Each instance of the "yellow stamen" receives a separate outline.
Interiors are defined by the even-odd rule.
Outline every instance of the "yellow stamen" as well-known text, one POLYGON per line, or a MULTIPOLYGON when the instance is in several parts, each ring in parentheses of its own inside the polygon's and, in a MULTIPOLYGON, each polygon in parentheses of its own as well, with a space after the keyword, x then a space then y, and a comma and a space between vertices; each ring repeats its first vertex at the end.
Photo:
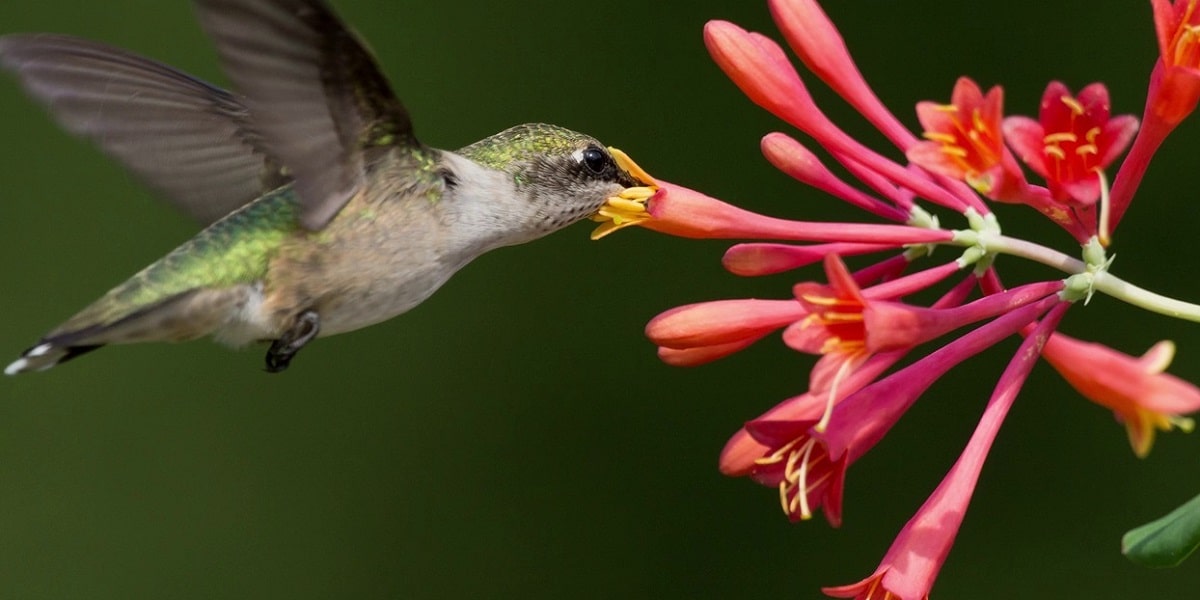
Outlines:
POLYGON ((846 299, 831 296, 814 294, 802 294, 801 299, 809 303, 820 306, 851 306, 858 307, 860 303, 856 300, 846 299))
POLYGON ((754 461, 756 465, 767 465, 780 462, 802 438, 796 438, 785 445, 771 455, 766 457, 760 458, 754 461))
POLYGON ((620 169, 628 174, 636 181, 642 185, 626 188, 614 196, 607 198, 604 204, 591 216, 592 220, 601 223, 591 234, 592 241, 600 239, 619 229, 638 224, 650 218, 646 203, 658 190, 657 182, 643 169, 634 162, 628 155, 616 148, 610 147, 608 149, 620 169))
POLYGON ((853 323, 863 322, 864 318, 861 308, 856 306, 859 310, 854 312, 844 313, 846 312, 826 311, 821 314, 822 321, 828 324, 853 323))
POLYGON ((814 428, 818 432, 824 432, 831 418, 834 407, 838 400, 837 394, 840 383, 851 373, 851 360, 845 360, 840 366, 831 383, 827 398, 825 409, 821 418, 814 428))
POLYGON ((926 131, 921 135, 925 138, 929 140, 945 144, 953 144, 957 141, 956 137, 952 134, 929 131, 926 131))
POLYGON ((1077 115, 1081 115, 1084 113, 1084 109, 1081 103, 1073 97, 1064 95, 1059 100, 1068 107, 1071 111, 1077 115))
POLYGON ((972 123, 973 131, 987 131, 987 123, 985 122, 979 109, 972 110, 972 123))
POLYGON ((941 146, 940 151, 944 154, 955 157, 964 158, 968 156, 968 152, 960 146, 952 145, 941 146))
POLYGON ((1068 142, 1075 143, 1078 139, 1074 133, 1068 132, 1060 132, 1046 135, 1043 140, 1044 144, 1055 144, 1063 142, 1068 142))

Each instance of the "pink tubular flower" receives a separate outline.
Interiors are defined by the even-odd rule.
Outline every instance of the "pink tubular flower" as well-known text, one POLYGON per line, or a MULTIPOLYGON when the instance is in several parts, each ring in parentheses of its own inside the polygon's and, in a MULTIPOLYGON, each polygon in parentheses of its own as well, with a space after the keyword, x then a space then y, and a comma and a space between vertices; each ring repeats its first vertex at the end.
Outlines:
POLYGON ((1160 65, 1164 70, 1149 103, 1155 117, 1173 128, 1194 110, 1200 97, 1200 12, 1197 8, 1197 0, 1174 0, 1173 4, 1165 0, 1151 0, 1160 54, 1160 65))
POLYGON ((705 28, 705 42, 714 60, 738 87, 753 101, 811 136, 839 160, 873 171, 879 176, 909 189, 934 203, 960 211, 972 206, 982 215, 989 212, 986 206, 971 194, 958 194, 887 159, 863 145, 833 124, 817 106, 784 52, 775 42, 759 34, 748 32, 734 24, 722 21, 710 21, 705 28))
POLYGON ((820 242, 847 242, 889 244, 897 247, 909 244, 919 244, 948 241, 954 235, 948 231, 898 225, 878 225, 855 223, 833 223, 794 221, 764 216, 735 206, 681 186, 660 180, 657 192, 645 204, 645 216, 637 224, 645 228, 681 237, 693 238, 748 239, 767 239, 820 242))
POLYGON ((1005 118, 1003 125, 1005 139, 1031 169, 1047 180, 1051 196, 1057 201, 1086 206, 1096 203, 1100 196, 1100 173, 1125 150, 1137 129, 1137 120, 1131 114, 1110 118, 1110 104, 1107 88, 1096 82, 1085 87, 1076 98, 1063 83, 1055 81, 1048 85, 1042 97, 1038 121, 1018 116, 1005 118))
POLYGON ((966 76, 956 81, 949 104, 922 102, 916 107, 924 136, 915 136, 879 100, 852 59, 847 44, 816 0, 768 0, 773 18, 798 59, 904 154, 905 164, 873 150, 842 129, 821 110, 784 48, 769 38, 724 21, 709 21, 703 42, 716 63, 747 97, 811 139, 775 132, 763 136, 759 149, 770 164, 798 181, 867 213, 862 222, 807 222, 764 216, 675 184, 638 176, 647 185, 621 191, 601 208, 602 234, 631 224, 682 238, 739 239, 723 256, 723 266, 742 276, 772 275, 822 262, 824 282, 799 280, 787 300, 724 300, 685 305, 659 314, 645 328, 662 361, 679 366, 698 365, 736 352, 779 330, 788 349, 820 356, 809 371, 807 391, 783 401, 733 434, 720 454, 719 470, 774 488, 790 521, 809 520, 819 508, 833 527, 842 523, 846 471, 880 442, 922 395, 951 369, 1013 335, 1027 336, 996 386, 972 438, 940 485, 898 535, 875 573, 856 584, 824 589, 831 596, 875 600, 926 600, 957 534, 991 444, 1038 356, 1044 356, 1082 395, 1112 410, 1126 427, 1135 453, 1145 456, 1158 430, 1192 427, 1184 415, 1200 409, 1200 388, 1163 373, 1174 347, 1161 342, 1139 359, 1053 333, 1069 305, 1098 292, 1148 309, 1200 321, 1200 307, 1137 288, 1110 272, 1106 247, 1153 154, 1167 134, 1200 103, 1200 0, 1152 0, 1161 54, 1154 70, 1142 125, 1131 115, 1113 116, 1107 87, 1095 82, 1074 95, 1062 82, 1048 84, 1036 119, 1003 116, 1004 91, 998 86, 985 91, 966 76), (1082 245, 1082 261, 1031 240, 1002 234, 1001 215, 991 213, 988 200, 1029 205, 1067 231, 1082 245), (1066 273, 1065 280, 1039 281, 1005 289, 997 272, 998 257, 1027 259, 1066 273), (923 301, 951 276, 972 271, 930 306, 923 301), (1106 173, 1133 141, 1109 191, 1106 173), (925 257, 948 249, 958 257, 931 264, 925 257), (1045 183, 1030 183, 1014 151, 1045 183), (852 272, 842 260, 852 255, 864 262, 852 272))
POLYGON ((1115 179, 1111 193, 1112 213, 1110 229, 1115 228, 1127 209, 1156 151, 1168 135, 1187 117, 1194 111, 1200 99, 1200 5, 1197 0, 1151 0, 1160 56, 1152 72, 1141 127, 1115 179))
POLYGON ((792 520, 808 518, 813 507, 824 504, 827 517, 834 526, 840 523, 842 490, 846 469, 877 444, 930 385, 953 367, 1013 334, 1061 301, 1052 296, 1011 311, 955 340, 909 366, 865 386, 858 384, 869 366, 876 365, 880 373, 901 357, 904 350, 881 354, 866 361, 836 386, 837 396, 831 399, 817 392, 802 396, 803 402, 788 421, 779 420, 773 415, 746 424, 748 433, 769 450, 750 472, 754 478, 764 484, 779 485, 785 510, 792 520), (816 404, 822 400, 836 404, 824 432, 814 415, 816 404), (862 388, 846 396, 839 395, 848 382, 852 390, 857 385, 862 388))
POLYGON ((745 299, 706 302, 677 307, 655 317, 646 326, 646 336, 660 347, 660 357, 669 364, 677 366, 693 366, 712 361, 747 347, 771 332, 803 318, 806 314, 804 307, 794 300, 766 300, 745 299))
MULTIPOLYGON (((878 355, 867 360, 864 365, 839 383, 836 391, 830 391, 827 386, 818 386, 823 391, 813 391, 814 386, 810 385, 810 390, 803 395, 783 401, 759 417, 757 421, 796 421, 811 417, 808 406, 811 401, 808 396, 820 396, 820 401, 829 404, 829 394, 836 394, 833 403, 861 388, 884 372, 904 356, 903 351, 878 355)), ((770 446, 757 442, 744 427, 730 438, 720 456, 719 466, 722 473, 732 476, 749 475, 755 462, 766 457, 773 452, 770 446)), ((932 306, 944 308, 960 305, 975 286, 975 276, 969 276, 948 291, 932 306)))
POLYGON ((926 308, 884 299, 906 294, 928 286, 957 271, 958 266, 953 263, 872 288, 866 294, 860 289, 838 256, 829 254, 824 261, 829 284, 801 283, 795 286, 795 296, 806 309, 806 316, 792 324, 784 333, 784 341, 795 350, 816 354, 835 354, 853 365, 872 353, 909 348, 934 339, 965 325, 1002 314, 1060 291, 1063 282, 1053 281, 1032 284, 1008 291, 990 295, 971 304, 950 308, 926 308))
POLYGON ((851 56, 839 32, 815 0, 772 0, 769 4, 772 15, 791 47, 808 68, 869 120, 899 148, 905 149, 917 140, 882 103, 869 87, 851 56))
POLYGON ((906 211, 912 209, 911 198, 904 195, 893 185, 884 178, 850 161, 848 167, 857 166, 856 171, 868 178, 873 187, 899 206, 891 206, 850 185, 836 176, 810 151, 790 136, 780 133, 772 133, 763 137, 761 144, 762 153, 772 165, 801 182, 828 193, 866 211, 896 222, 905 222, 909 216, 906 211))
POLYGON ((1062 301, 1054 295, 1011 311, 947 344, 918 361, 866 387, 844 401, 834 410, 826 431, 817 435, 831 456, 839 458, 846 454, 852 461, 866 452, 878 442, 920 395, 942 375, 958 364, 1017 332, 1040 315, 1062 301))
POLYGON ((810 430, 822 417, 827 408, 863 388, 902 358, 906 353, 899 351, 870 357, 860 368, 845 376, 835 388, 829 386, 786 400, 759 418, 750 422, 729 440, 721 454, 720 467, 724 474, 734 476, 748 475, 762 485, 778 488, 782 509, 791 521, 808 520, 817 508, 822 508, 828 522, 834 527, 840 526, 842 518, 842 485, 845 472, 856 457, 843 457, 836 463, 830 459, 825 447, 812 438, 810 430))
POLYGON ((920 102, 917 106, 918 117, 925 131, 924 136, 928 141, 917 143, 906 150, 909 160, 933 172, 966 182, 982 194, 994 198, 1004 198, 1019 195, 1026 182, 1003 144, 1001 125, 1003 114, 1003 90, 998 86, 991 88, 985 96, 973 80, 962 76, 955 85, 950 104, 939 104, 932 102, 920 102))
POLYGON ((959 530, 983 464, 998 431, 1020 389, 1036 361, 1041 347, 1057 325, 1069 305, 1063 304, 1052 310, 1022 345, 999 380, 982 418, 962 454, 939 486, 902 530, 874 573, 856 584, 823 589, 828 596, 861 600, 926 600, 959 530))
POLYGON ((1180 416, 1200 410, 1200 388, 1164 372, 1174 355, 1174 344, 1168 341, 1159 342, 1138 359, 1116 351, 1101 344, 1086 342, 1056 333, 1045 346, 1043 356, 1076 390, 1089 399, 1114 411, 1116 418, 1125 425, 1132 449, 1138 457, 1145 457, 1150 451, 1157 430, 1169 431, 1174 426, 1190 432, 1193 422, 1180 416))
POLYGON ((837 243, 806 245, 808 246, 777 243, 745 243, 732 246, 726 252, 722 260, 723 266, 733 274, 745 276, 756 276, 778 273, 810 265, 822 261, 827 255, 851 256, 893 250, 894 246, 883 244, 851 243, 837 243))

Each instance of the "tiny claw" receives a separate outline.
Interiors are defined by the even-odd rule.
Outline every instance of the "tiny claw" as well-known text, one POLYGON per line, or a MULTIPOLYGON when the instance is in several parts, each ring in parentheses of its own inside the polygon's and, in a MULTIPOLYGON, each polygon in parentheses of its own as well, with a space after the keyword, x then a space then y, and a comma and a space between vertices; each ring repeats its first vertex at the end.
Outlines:
POLYGON ((273 342, 265 357, 266 371, 270 373, 279 373, 287 369, 295 355, 308 343, 317 337, 320 330, 320 316, 314 311, 308 310, 298 315, 291 328, 284 332, 282 336, 273 342))

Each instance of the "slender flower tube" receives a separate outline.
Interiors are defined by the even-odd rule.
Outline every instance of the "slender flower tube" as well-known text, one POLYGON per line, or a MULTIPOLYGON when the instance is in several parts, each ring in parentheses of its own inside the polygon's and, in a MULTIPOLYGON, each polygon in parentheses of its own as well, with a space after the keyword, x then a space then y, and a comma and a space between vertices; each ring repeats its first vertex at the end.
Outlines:
POLYGON ((874 573, 862 581, 851 585, 824 588, 824 592, 831 597, 864 600, 926 600, 957 535, 985 459, 1011 406, 1037 359, 1042 346, 1058 324, 1070 304, 1061 304, 1049 312, 1032 334, 1027 337, 1000 378, 986 409, 964 451, 939 486, 902 530, 874 573))
POLYGON ((951 241, 953 233, 949 231, 902 225, 880 225, 856 223, 831 223, 787 220, 760 215, 678 185, 659 180, 657 191, 645 201, 641 214, 635 214, 636 209, 630 207, 620 227, 636 225, 663 233, 688 238, 748 239, 766 239, 821 242, 844 242, 890 244, 896 247, 911 244, 922 244, 951 241))
POLYGON ((772 165, 801 182, 826 192, 855 206, 886 219, 897 222, 905 222, 908 218, 912 205, 911 199, 884 178, 865 168, 859 170, 872 187, 897 203, 900 207, 888 205, 843 181, 833 174, 814 154, 793 138, 781 133, 770 133, 762 139, 761 148, 764 156, 772 165))
POLYGON ((898 147, 903 150, 917 142, 917 138, 884 106, 866 82, 850 54, 839 32, 815 0, 796 0, 788 1, 772 0, 769 5, 773 17, 791 47, 807 68, 815 74, 862 114, 898 147))
POLYGON ((844 481, 847 469, 876 445, 931 384, 952 367, 1014 333, 1060 301, 1053 297, 1016 310, 983 326, 909 366, 846 395, 840 396, 842 387, 859 383, 868 365, 886 369, 899 360, 905 351, 893 351, 867 360, 832 392, 834 409, 826 430, 822 433, 817 427, 830 397, 817 393, 800 396, 790 406, 790 419, 782 420, 773 415, 747 423, 746 429, 754 439, 772 451, 754 465, 750 473, 760 484, 780 486, 781 503, 790 521, 808 519, 815 508, 822 507, 831 526, 841 525, 844 481))
POLYGON ((1055 295, 1014 310, 960 337, 909 366, 870 385, 842 402, 834 411, 826 432, 814 434, 834 459, 845 457, 851 462, 864 454, 877 443, 929 386, 953 367, 1015 333, 1043 313, 1062 301, 1055 295))
MULTIPOLYGON (((835 392, 830 391, 831 385, 820 384, 816 387, 824 391, 814 392, 811 382, 809 391, 799 396, 785 400, 755 420, 797 421, 806 414, 807 396, 821 395, 820 402, 827 403, 832 395, 834 403, 871 382, 904 356, 904 351, 873 356, 859 369, 837 384, 835 392)), ((772 448, 759 442, 743 427, 730 438, 721 454, 719 465, 722 473, 732 476, 740 476, 749 474, 756 461, 762 459, 776 451, 772 448)), ((976 284, 976 277, 969 276, 953 287, 933 304, 933 308, 948 308, 962 304, 976 284)), ((780 485, 776 482, 768 485, 780 485)))
POLYGON ((1200 99, 1200 10, 1198 0, 1151 0, 1160 56, 1152 72, 1141 128, 1115 179, 1111 193, 1112 213, 1110 228, 1115 228, 1128 208, 1153 156, 1167 136, 1187 117, 1194 111, 1200 99))
POLYGON ((960 212, 971 208, 982 215, 990 212, 986 205, 974 196, 962 196, 885 158, 862 144, 834 125, 817 106, 782 49, 773 41, 761 35, 748 32, 734 24, 722 21, 711 21, 705 27, 705 42, 714 60, 751 100, 808 134, 840 160, 847 157, 899 185, 906 187, 929 201, 960 212))
POLYGON ((746 347, 770 333, 806 317, 807 311, 802 304, 793 300, 772 300, 740 299, 705 302, 678 307, 662 313, 647 324, 645 333, 649 339, 667 351, 664 360, 678 364, 697 365, 700 355, 711 361, 746 347), (691 350, 683 358, 678 352, 691 350), (706 352, 699 352, 700 348, 708 348, 706 352))
MULTIPOLYGON (((748 433, 773 452, 752 471, 757 481, 780 484, 785 511, 792 520, 808 518, 814 506, 822 505, 831 524, 840 524, 842 491, 846 470, 878 443, 928 387, 951 368, 1018 331, 1061 301, 1056 295, 1014 310, 978 328, 903 369, 867 385, 838 401, 842 383, 833 392, 834 408, 825 430, 821 431, 812 406, 821 398, 814 394, 793 411, 801 418, 784 421, 766 417, 747 424, 748 433)), ((874 361, 890 366, 905 351, 894 351, 866 361, 845 379, 850 380, 874 361)))
POLYGON ((744 243, 731 246, 723 256, 722 265, 733 274, 745 276, 756 276, 774 274, 798 268, 820 262, 830 255, 850 256, 880 252, 894 249, 894 245, 861 243, 837 243, 806 245, 798 245, 778 243, 744 243))

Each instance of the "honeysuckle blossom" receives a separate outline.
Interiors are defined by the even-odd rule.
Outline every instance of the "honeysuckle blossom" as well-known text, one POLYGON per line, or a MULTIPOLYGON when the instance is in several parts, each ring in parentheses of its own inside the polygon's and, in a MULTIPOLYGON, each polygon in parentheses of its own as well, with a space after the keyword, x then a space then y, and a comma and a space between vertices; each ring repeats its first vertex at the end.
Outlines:
POLYGON ((964 181, 980 193, 993 198, 1017 197, 1025 183, 1024 178, 1003 143, 1001 128, 1003 112, 1003 90, 998 86, 992 87, 985 96, 976 83, 969 78, 963 77, 956 82, 949 105, 925 101, 917 104, 918 119, 925 131, 923 135, 928 141, 917 143, 906 150, 909 160, 933 172, 964 181))
POLYGON ((1040 355, 1084 396, 1108 408, 1126 425, 1135 453, 1144 457, 1157 430, 1191 429, 1184 415, 1200 409, 1200 388, 1163 372, 1173 347, 1162 343, 1140 358, 1054 332, 1068 307, 1101 293, 1161 314, 1200 322, 1200 306, 1155 294, 1115 277, 1106 251, 1156 148, 1200 100, 1200 0, 1151 0, 1161 53, 1151 75, 1142 128, 1132 116, 1113 116, 1107 87, 1097 82, 1074 94, 1062 83, 1050 82, 1034 118, 1006 116, 1001 86, 984 91, 968 77, 958 79, 948 104, 925 101, 916 106, 923 133, 909 132, 868 86, 836 28, 815 0, 769 0, 770 10, 786 41, 806 67, 874 125, 900 152, 877 153, 839 128, 819 107, 782 47, 770 38, 721 20, 706 24, 703 41, 716 63, 748 98, 811 138, 803 142, 784 132, 764 135, 759 150, 772 165, 800 182, 863 211, 863 222, 814 222, 760 214, 673 183, 652 179, 654 189, 611 200, 596 217, 602 224, 595 237, 632 225, 685 238, 740 239, 722 258, 727 270, 741 276, 772 275, 823 263, 825 280, 802 279, 776 299, 733 299, 702 302, 669 310, 650 321, 645 331, 666 363, 693 366, 732 354, 780 331, 784 348, 820 356, 810 369, 808 389, 749 421, 727 441, 719 461, 720 472, 776 488, 783 513, 792 521, 808 520, 819 508, 834 527, 842 523, 844 483, 849 468, 874 447, 943 374, 1012 336, 1026 337, 996 386, 972 438, 948 475, 898 536, 877 570, 858 584, 824 589, 831 596, 881 600, 926 599, 954 541, 995 434, 1040 355), (1080 260, 1036 242, 1004 236, 991 201, 1029 205, 1067 231, 1080 248, 1080 260), (1027 259, 1062 272, 1062 277, 1005 288, 999 278, 1000 260, 1027 259), (957 281, 930 306, 917 300, 941 288, 957 273, 957 281), (962 252, 929 266, 922 262, 936 249, 962 252), (1129 154, 1118 166, 1110 194, 1107 170, 1115 165, 1136 131, 1129 154), (818 151, 840 164, 849 180, 827 168, 818 151), (1017 155, 1042 182, 1027 178, 1017 155))
POLYGON ((1094 83, 1086 87, 1075 97, 1063 83, 1055 81, 1048 85, 1042 97, 1038 121, 1020 116, 1007 117, 1003 125, 1005 139, 1032 170, 1047 181, 1051 196, 1056 200, 1089 207, 1100 198, 1102 173, 1127 147, 1137 129, 1137 121, 1131 114, 1110 118, 1110 105, 1108 92, 1104 84, 1094 83))
POLYGON ((1133 357, 1096 343, 1086 342, 1056 332, 1044 347, 1043 356, 1068 382, 1085 397, 1112 410, 1126 428, 1131 446, 1137 456, 1144 457, 1149 453, 1157 430, 1168 431, 1175 427, 1189 432, 1193 427, 1192 420, 1180 416, 1200 410, 1200 388, 1164 372, 1174 356, 1175 345, 1168 341, 1158 342, 1140 357, 1133 357))
POLYGON ((1150 0, 1160 55, 1152 70, 1141 126, 1126 159, 1116 177, 1111 194, 1112 209, 1111 226, 1115 228, 1128 208, 1153 156, 1167 136, 1186 118, 1192 114, 1200 99, 1200 2, 1196 0, 1150 0))
POLYGON ((851 585, 823 588, 826 594, 833 597, 861 600, 927 600, 935 580, 950 550, 966 512, 984 462, 997 433, 1025 380, 1035 364, 1039 351, 1069 305, 1064 304, 1054 308, 1020 347, 999 380, 986 409, 964 451, 938 487, 901 531, 875 572, 864 580, 851 585))

